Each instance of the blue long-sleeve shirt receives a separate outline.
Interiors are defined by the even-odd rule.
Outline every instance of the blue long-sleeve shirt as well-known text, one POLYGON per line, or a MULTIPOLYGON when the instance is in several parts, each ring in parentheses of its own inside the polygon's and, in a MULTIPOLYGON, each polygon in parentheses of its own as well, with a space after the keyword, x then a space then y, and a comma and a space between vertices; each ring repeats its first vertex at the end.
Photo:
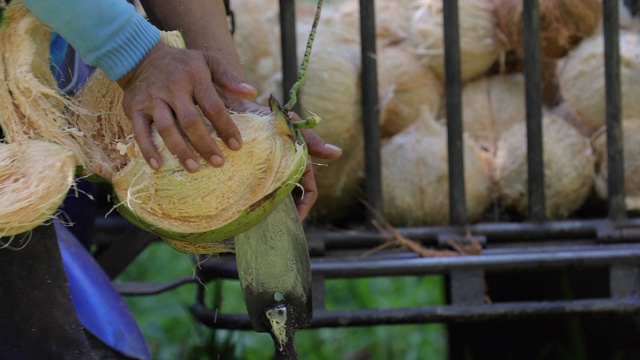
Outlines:
POLYGON ((160 31, 135 11, 135 7, 124 0, 22 0, 32 13, 64 38, 78 53, 85 63, 98 67, 112 80, 117 80, 133 69, 155 45, 159 41, 160 31))

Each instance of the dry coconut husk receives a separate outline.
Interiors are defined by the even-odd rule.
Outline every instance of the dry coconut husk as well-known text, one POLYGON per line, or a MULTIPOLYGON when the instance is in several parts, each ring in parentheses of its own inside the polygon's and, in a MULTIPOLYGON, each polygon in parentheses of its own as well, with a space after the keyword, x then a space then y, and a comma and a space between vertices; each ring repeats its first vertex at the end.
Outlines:
MULTIPOLYGON (((542 119, 543 133, 544 183, 546 209, 547 218, 566 218, 583 205, 592 189, 594 166, 595 159, 588 139, 580 134, 575 128, 562 119, 545 112, 542 119)), ((501 205, 514 210, 524 215, 528 212, 528 190, 526 123, 520 123, 513 126, 503 134, 499 142, 495 159, 496 172, 495 177, 499 186, 499 194, 501 205)))
POLYGON ((48 142, 37 140, 21 139, 11 143, 0 143, 0 204, 0 237, 17 235, 30 230, 52 219, 67 193, 74 183, 75 161, 73 153, 62 146, 48 142))
POLYGON ((398 45, 394 46, 387 46, 379 49, 377 58, 378 80, 378 85, 380 96, 380 110, 381 134, 382 138, 394 135, 410 125, 416 120, 421 109, 425 107, 434 115, 438 115, 442 107, 444 87, 440 79, 428 68, 421 66, 417 56, 404 46, 398 45))
POLYGON ((5 10, 6 24, 0 32, 0 103, 5 104, 0 115, 0 125, 8 142, 14 142, 20 139, 43 139, 63 146, 78 154, 79 148, 74 139, 77 130, 68 124, 66 112, 76 110, 70 99, 60 92, 49 66, 49 46, 51 30, 31 14, 27 8, 19 1, 13 1, 5 10))
MULTIPOLYGON (((461 66, 461 78, 463 82, 484 74, 499 57, 504 50, 504 45, 496 28, 496 22, 494 14, 494 6, 492 0, 459 0, 458 5, 459 33, 461 66)), ((429 65, 440 78, 444 79, 444 39, 443 0, 411 0, 407 2, 409 9, 413 15, 409 21, 410 29, 408 41, 425 64, 429 65)))
MULTIPOLYGON (((421 114, 414 124, 389 139, 383 146, 381 151, 382 183, 384 216, 393 226, 412 226, 443 225, 449 221, 449 196, 447 142, 446 127, 433 119, 427 111, 421 114)), ((467 217, 469 221, 477 221, 491 202, 490 189, 491 184, 488 159, 468 136, 464 138, 465 193, 466 197, 467 217)))
MULTIPOLYGON (((640 118, 627 118, 622 121, 623 129, 623 140, 624 180, 625 202, 627 210, 632 211, 636 211, 640 210, 640 118)), ((603 199, 607 199, 608 195, 608 172, 606 146, 607 146, 606 131, 606 126, 594 133, 593 148, 598 160, 595 181, 595 189, 598 196, 603 199)))
POLYGON ((495 75, 474 80, 465 84, 462 89, 462 113, 464 130, 471 136, 482 149, 494 156, 498 141, 504 132, 515 124, 524 123, 526 116, 525 91, 525 82, 524 77, 520 72, 511 74, 495 75))
MULTIPOLYGON (((602 33, 598 33, 585 40, 558 63, 557 74, 561 93, 567 105, 578 119, 593 131, 605 125, 606 119, 605 79, 604 70, 604 41, 602 33)), ((621 102, 622 118, 631 118, 640 116, 640 33, 620 30, 619 46, 620 52, 620 70, 621 102)))
MULTIPOLYGON (((598 27, 602 19, 601 0, 539 0, 540 24, 540 43, 542 56, 557 59, 564 56, 583 39, 592 35, 598 27)), ((497 27, 504 35, 513 49, 523 55, 524 50, 522 8, 523 0, 494 0, 497 23, 497 27)))

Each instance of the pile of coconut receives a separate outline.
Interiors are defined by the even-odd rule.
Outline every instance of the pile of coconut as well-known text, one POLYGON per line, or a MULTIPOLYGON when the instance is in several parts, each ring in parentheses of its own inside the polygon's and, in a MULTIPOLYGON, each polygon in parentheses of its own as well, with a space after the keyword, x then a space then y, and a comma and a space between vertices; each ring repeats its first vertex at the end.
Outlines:
MULTIPOLYGON (((444 94, 444 37, 442 0, 377 0, 375 4, 379 117, 384 215, 393 226, 445 225, 448 221, 449 198, 446 137, 447 121, 444 94)), ((522 0, 458 0, 460 42, 465 195, 469 221, 501 220, 527 215, 527 150, 522 8, 522 0)), ((543 146, 546 214, 551 219, 568 218, 593 202, 594 194, 602 200, 606 199, 604 64, 601 0, 540 0, 542 106, 543 146)), ((319 193, 314 213, 320 222, 336 223, 350 219, 363 200, 364 170, 364 146, 362 121, 359 4, 356 0, 339 0, 326 3, 306 81, 300 100, 302 115, 316 113, 326 124, 318 132, 325 140, 343 148, 343 157, 329 161, 314 160, 319 193)), ((640 156, 634 149, 640 108, 640 39, 637 22, 620 2, 620 51, 627 201, 629 211, 637 208, 637 191, 633 175, 638 166, 634 160, 640 156)), ((297 2, 298 50, 304 49, 303 34, 311 26, 306 2, 297 2)), ((237 19, 250 27, 242 33, 254 34, 251 24, 260 28, 274 13, 251 15, 250 11, 236 12, 237 19)), ((261 75, 264 94, 281 94, 279 68, 270 76, 261 75)), ((246 69, 264 69, 265 57, 253 58, 249 53, 244 59, 246 69)), ((277 37, 278 24, 270 21, 268 37, 277 37)), ((270 58, 280 56, 278 48, 272 48, 270 58)), ((236 0, 242 5, 258 0, 236 0)), ((236 36, 239 45, 248 37, 236 36)))

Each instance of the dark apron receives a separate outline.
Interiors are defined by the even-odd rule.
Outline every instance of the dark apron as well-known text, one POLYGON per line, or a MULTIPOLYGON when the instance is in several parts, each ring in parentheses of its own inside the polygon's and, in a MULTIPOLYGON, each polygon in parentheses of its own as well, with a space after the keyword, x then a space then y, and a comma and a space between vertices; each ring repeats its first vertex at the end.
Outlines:
MULTIPOLYGON (((39 226, 32 231, 31 237, 20 235, 16 236, 11 243, 14 247, 25 246, 17 251, 7 248, 0 249, 0 263, 2 267, 0 274, 0 359, 14 360, 51 359, 94 359, 82 326, 79 321, 69 293, 68 283, 53 225, 39 226), (22 238, 29 239, 26 245, 19 243, 22 238)), ((0 238, 5 245, 10 238, 0 238)))

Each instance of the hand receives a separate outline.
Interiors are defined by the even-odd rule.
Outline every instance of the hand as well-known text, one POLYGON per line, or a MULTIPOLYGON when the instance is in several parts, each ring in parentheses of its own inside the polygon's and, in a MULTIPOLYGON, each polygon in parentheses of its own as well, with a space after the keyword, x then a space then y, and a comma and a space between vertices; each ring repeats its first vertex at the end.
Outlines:
MULTIPOLYGON (((307 217, 318 196, 317 188, 311 162, 309 162, 299 183, 302 187, 302 191, 294 189, 294 198, 300 219, 303 220, 307 217)), ((340 148, 334 145, 326 143, 321 137, 312 130, 308 129, 301 130, 301 131, 308 149, 309 155, 323 159, 332 159, 340 157, 343 151, 340 148)), ((289 113, 290 117, 295 121, 300 119, 295 113, 289 113)))
POLYGON ((170 152, 178 157, 183 167, 191 173, 199 170, 198 160, 189 146, 187 140, 199 154, 210 162, 212 166, 219 167, 225 163, 221 150, 211 137, 202 120, 197 107, 211 123, 219 136, 230 150, 239 150, 243 144, 240 133, 230 116, 216 88, 220 91, 225 91, 237 99, 253 99, 256 95, 255 88, 242 82, 232 75, 223 59, 210 52, 174 48, 159 42, 135 69, 117 81, 124 91, 123 106, 126 114, 131 121, 134 137, 146 161, 156 171, 162 166, 161 158, 151 138, 151 125, 154 125, 170 152))

